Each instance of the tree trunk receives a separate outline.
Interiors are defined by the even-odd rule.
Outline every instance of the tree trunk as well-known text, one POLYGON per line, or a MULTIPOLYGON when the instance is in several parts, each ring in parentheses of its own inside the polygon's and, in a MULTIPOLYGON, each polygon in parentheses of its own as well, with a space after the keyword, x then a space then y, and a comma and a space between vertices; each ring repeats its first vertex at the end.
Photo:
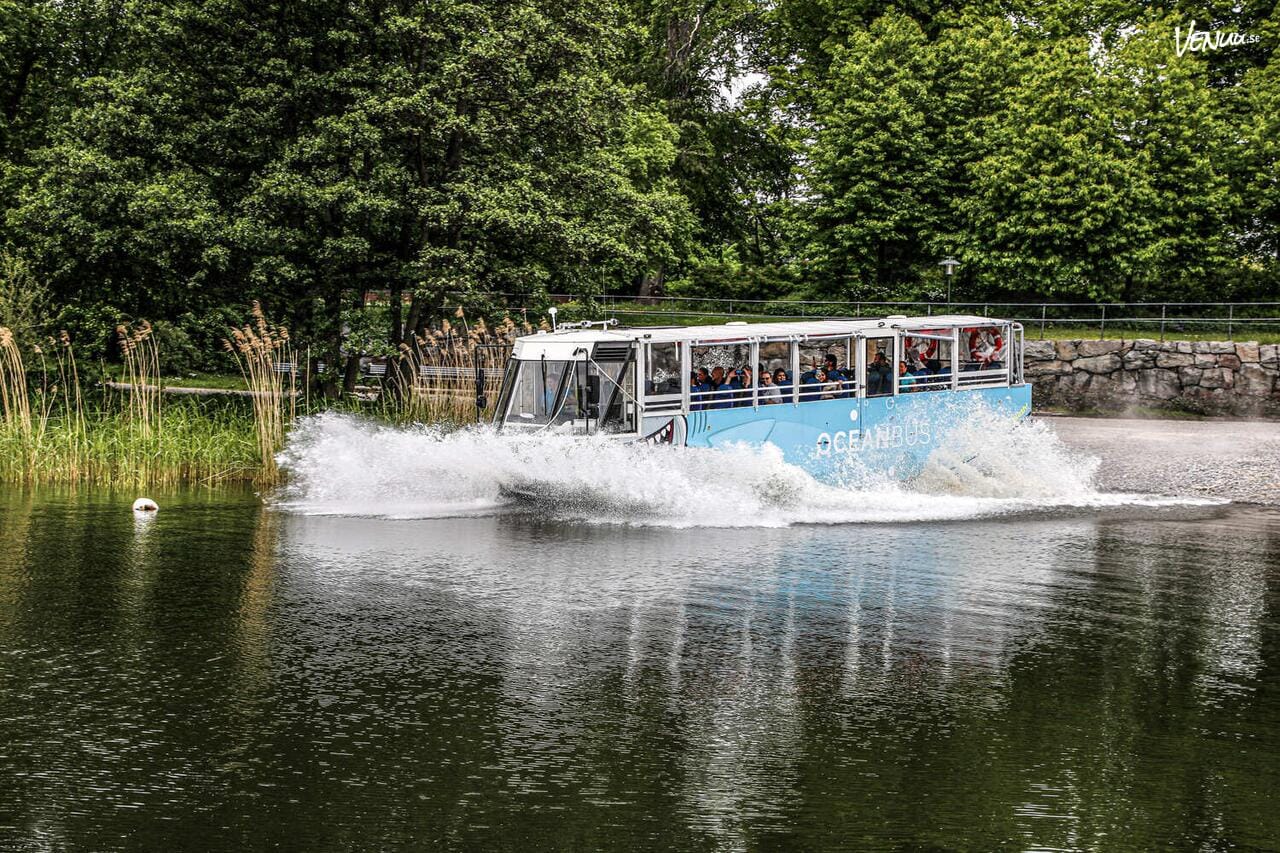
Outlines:
POLYGON ((360 359, 360 354, 349 354, 346 359, 343 371, 342 390, 343 394, 350 394, 354 392, 359 377, 360 359))
POLYGON ((329 368, 321 378, 320 392, 325 399, 337 399, 340 395, 340 388, 336 378, 336 372, 342 358, 341 349, 343 336, 341 315, 342 309, 342 295, 340 289, 328 301, 332 334, 327 355, 327 360, 329 368))
POLYGON ((642 302, 654 302, 653 298, 663 295, 665 280, 665 262, 659 262, 655 269, 646 272, 639 283, 639 297, 642 302))
POLYGON ((389 318, 389 334, 388 339, 392 348, 398 348, 400 344, 404 342, 404 329, 402 323, 402 290, 399 284, 391 286, 390 293, 389 318))

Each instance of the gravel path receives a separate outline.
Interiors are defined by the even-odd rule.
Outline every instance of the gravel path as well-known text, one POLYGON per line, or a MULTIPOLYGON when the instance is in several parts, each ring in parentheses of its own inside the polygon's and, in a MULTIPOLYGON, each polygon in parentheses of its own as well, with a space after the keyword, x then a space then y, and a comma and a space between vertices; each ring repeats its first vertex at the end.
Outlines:
POLYGON ((1280 422, 1266 421, 1107 419, 1056 417, 1046 419, 1067 446, 1101 458, 1097 485, 1104 490, 1219 497, 1242 502, 1280 505, 1280 422))

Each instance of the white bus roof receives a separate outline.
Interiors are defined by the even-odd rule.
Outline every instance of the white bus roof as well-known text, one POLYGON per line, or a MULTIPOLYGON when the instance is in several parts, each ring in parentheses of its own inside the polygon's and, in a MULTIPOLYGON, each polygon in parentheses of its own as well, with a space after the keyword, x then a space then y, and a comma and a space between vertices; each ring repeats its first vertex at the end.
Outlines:
POLYGON ((602 342, 627 342, 643 340, 653 342, 730 342, 757 339, 807 339, 848 336, 863 332, 983 327, 1010 324, 1009 320, 971 315, 935 315, 931 316, 897 316, 869 319, 836 319, 777 322, 736 322, 714 325, 668 327, 578 328, 540 333, 519 338, 514 355, 519 358, 571 359, 576 349, 602 342))

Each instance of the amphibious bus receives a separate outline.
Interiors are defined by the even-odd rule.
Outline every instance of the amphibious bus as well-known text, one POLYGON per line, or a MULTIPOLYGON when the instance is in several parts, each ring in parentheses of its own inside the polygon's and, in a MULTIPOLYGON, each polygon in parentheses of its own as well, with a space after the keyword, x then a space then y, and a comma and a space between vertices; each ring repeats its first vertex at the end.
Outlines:
POLYGON ((946 315, 793 322, 730 323, 688 327, 618 328, 615 321, 567 324, 518 339, 505 372, 494 416, 495 427, 507 431, 605 435, 622 440, 694 447, 716 447, 734 443, 777 446, 788 461, 820 474, 836 461, 854 457, 867 466, 907 477, 920 466, 949 430, 979 408, 1018 419, 1030 412, 1031 394, 1022 372, 1023 327, 1015 322, 976 316, 946 315))

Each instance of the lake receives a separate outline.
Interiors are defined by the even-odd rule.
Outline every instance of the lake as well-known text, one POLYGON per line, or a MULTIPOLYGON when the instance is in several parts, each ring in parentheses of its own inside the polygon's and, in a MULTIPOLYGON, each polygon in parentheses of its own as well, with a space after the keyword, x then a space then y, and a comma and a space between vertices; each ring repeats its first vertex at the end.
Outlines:
POLYGON ((290 462, 300 487, 268 500, 234 489, 160 493, 158 515, 135 518, 129 495, 87 490, 0 491, 0 849, 166 850, 177 849, 739 850, 1276 849, 1280 839, 1280 510, 1221 502, 1106 495, 965 497, 880 488, 854 494, 866 517, 807 523, 802 512, 776 525, 769 506, 821 496, 789 481, 754 504, 709 505, 696 521, 613 501, 575 480, 541 503, 507 506, 475 485, 478 468, 445 439, 417 436, 419 455, 374 475, 368 458, 332 462, 328 492, 296 455, 290 462), (449 459, 460 475, 453 512, 439 512, 443 486, 408 500, 386 487, 449 459), (343 509, 335 497, 345 489, 358 497, 343 509))

